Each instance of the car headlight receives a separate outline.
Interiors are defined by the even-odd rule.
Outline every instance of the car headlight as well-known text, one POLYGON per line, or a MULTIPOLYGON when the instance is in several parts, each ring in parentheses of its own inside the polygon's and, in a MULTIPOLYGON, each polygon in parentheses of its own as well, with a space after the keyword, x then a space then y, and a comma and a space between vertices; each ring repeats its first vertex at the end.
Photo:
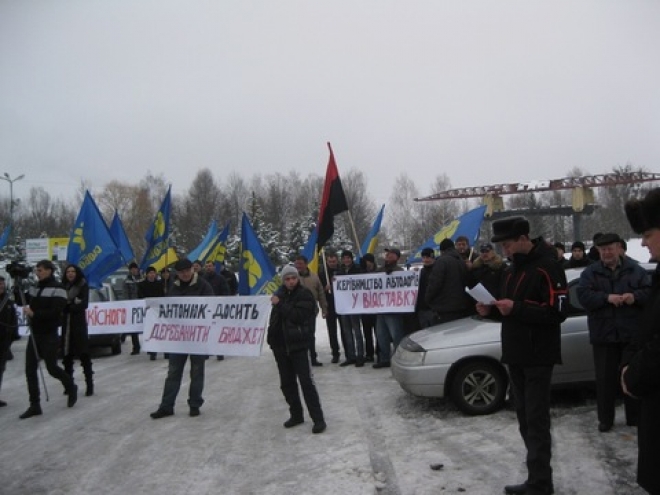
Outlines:
POLYGON ((396 353, 397 362, 403 365, 410 366, 423 365, 426 354, 426 350, 420 345, 406 337, 401 342, 397 348, 396 353))

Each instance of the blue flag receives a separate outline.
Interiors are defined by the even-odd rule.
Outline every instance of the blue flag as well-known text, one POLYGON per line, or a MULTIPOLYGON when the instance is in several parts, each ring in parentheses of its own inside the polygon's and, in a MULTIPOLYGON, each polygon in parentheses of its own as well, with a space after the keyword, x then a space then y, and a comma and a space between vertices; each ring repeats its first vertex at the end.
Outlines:
POLYGON ((171 187, 169 187, 166 195, 150 227, 145 236, 147 243, 147 248, 140 264, 140 269, 144 272, 149 266, 153 266, 158 272, 178 259, 174 250, 169 244, 170 223, 171 201, 171 187))
POLYGON ((226 244, 229 236, 230 222, 228 222, 222 232, 216 236, 214 243, 205 251, 202 254, 200 260, 204 263, 211 261, 214 263, 216 271, 221 270, 221 264, 225 261, 227 248, 226 244))
MULTIPOLYGON (((380 230, 383 218, 384 210, 385 205, 383 204, 373 224, 371 229, 367 235, 361 247, 360 257, 368 253, 374 254, 376 247, 378 239, 378 234, 380 230)), ((356 261, 356 263, 359 263, 359 257, 356 261)))
POLYGON ((6 245, 8 241, 11 229, 11 226, 7 226, 0 237, 0 249, 4 248, 6 245))
POLYGON ((122 255, 113 238, 97 206, 87 190, 79 215, 75 222, 69 241, 67 252, 67 261, 72 264, 76 264, 81 268, 90 287, 95 288, 100 288, 104 279, 123 265, 122 255))
POLYGON ((268 257, 250 223, 246 214, 243 212, 241 232, 241 242, 242 246, 241 259, 239 265, 239 295, 248 295, 271 294, 275 292, 279 286, 279 277, 274 266, 268 257))
POLYGON ((134 260, 135 256, 127 236, 124 228, 117 211, 116 210, 110 227, 110 231, 115 243, 118 247, 124 260, 124 263, 127 264, 134 260))
POLYGON ((187 258, 193 262, 197 260, 204 261, 203 258, 202 253, 207 252, 215 243, 218 233, 218 229, 217 222, 213 220, 205 236, 199 245, 188 253, 187 258))
POLYGON ((478 239, 481 226, 486 208, 486 206, 481 206, 467 212, 451 222, 445 225, 433 236, 422 245, 412 252, 411 256, 407 259, 407 263, 414 263, 421 262, 421 250, 428 247, 437 251, 440 242, 448 237, 454 241, 460 236, 466 236, 472 246, 478 239))

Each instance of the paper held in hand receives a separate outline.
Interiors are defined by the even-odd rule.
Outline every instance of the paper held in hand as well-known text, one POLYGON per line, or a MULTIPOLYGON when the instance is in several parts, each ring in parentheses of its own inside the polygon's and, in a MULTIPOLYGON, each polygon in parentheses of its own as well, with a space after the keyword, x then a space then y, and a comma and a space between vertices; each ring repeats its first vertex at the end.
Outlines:
POLYGON ((492 305, 496 300, 494 296, 480 283, 471 288, 466 287, 465 289, 468 294, 478 302, 488 305, 492 305))

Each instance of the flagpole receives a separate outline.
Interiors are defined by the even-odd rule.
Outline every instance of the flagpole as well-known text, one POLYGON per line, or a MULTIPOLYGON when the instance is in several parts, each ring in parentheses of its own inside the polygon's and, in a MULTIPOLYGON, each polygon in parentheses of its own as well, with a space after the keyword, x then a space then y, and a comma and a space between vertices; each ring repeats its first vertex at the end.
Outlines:
POLYGON ((324 248, 322 245, 321 249, 321 253, 322 263, 325 275, 326 283, 330 283, 328 271, 327 266, 327 262, 324 248))
POLYGON ((359 241, 356 231, 353 219, 350 210, 350 208, 347 212, 351 228, 358 251, 360 257, 360 259, 363 255, 359 241))

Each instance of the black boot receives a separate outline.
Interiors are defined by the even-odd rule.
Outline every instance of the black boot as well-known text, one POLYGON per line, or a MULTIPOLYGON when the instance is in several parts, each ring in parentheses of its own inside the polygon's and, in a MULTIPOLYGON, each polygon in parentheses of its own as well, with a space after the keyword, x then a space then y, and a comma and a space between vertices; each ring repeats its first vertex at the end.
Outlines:
POLYGON ((73 407, 77 401, 78 387, 71 380, 71 385, 68 390, 67 393, 68 397, 67 402, 67 407, 73 407))
POLYGON ((39 403, 32 403, 26 411, 19 416, 19 419, 25 419, 42 414, 42 410, 39 403))
MULTIPOLYGON (((62 364, 63 364, 64 370, 71 378, 73 380, 74 371, 73 368, 73 359, 69 360, 65 357, 62 364)), ((65 388, 63 394, 63 395, 67 395, 68 391, 66 387, 65 388)))
POLYGON ((85 376, 86 387, 85 396, 92 396, 94 393, 94 385, 93 381, 92 374, 85 376))
POLYGON ((81 356, 81 360, 83 368, 85 379, 86 387, 85 396, 93 396, 94 392, 93 374, 92 365, 91 361, 88 355, 83 355, 85 356, 81 356))

